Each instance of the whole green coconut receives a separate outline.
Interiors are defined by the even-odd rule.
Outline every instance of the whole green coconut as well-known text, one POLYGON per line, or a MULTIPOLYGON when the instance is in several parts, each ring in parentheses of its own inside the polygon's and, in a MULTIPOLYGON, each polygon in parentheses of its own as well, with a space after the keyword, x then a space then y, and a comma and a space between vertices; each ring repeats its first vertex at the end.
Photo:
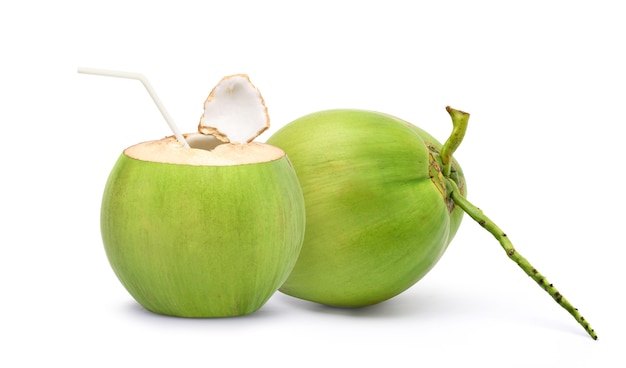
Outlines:
MULTIPOLYGON (((422 278, 438 261, 453 238, 461 222, 463 211, 456 207, 447 192, 442 172, 443 165, 440 157, 441 143, 421 129, 405 121, 386 114, 356 110, 330 110, 307 115, 289 124, 274 134, 267 142, 285 150, 295 169, 304 194, 307 220, 303 248, 293 271, 280 290, 292 296, 334 306, 354 307, 375 304, 401 293, 422 278)), ((453 160, 451 177, 465 194, 465 183, 461 169, 457 162, 453 160)))

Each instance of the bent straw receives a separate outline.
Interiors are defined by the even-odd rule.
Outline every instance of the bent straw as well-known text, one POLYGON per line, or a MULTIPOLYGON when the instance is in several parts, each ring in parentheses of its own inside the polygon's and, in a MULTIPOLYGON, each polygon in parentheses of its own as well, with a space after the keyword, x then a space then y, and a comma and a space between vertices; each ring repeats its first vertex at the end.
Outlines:
POLYGON ((177 139, 183 147, 188 148, 190 147, 162 103, 149 81, 147 77, 139 73, 127 72, 80 67, 77 69, 78 73, 97 75, 106 76, 139 80, 144 86, 168 124, 177 139))

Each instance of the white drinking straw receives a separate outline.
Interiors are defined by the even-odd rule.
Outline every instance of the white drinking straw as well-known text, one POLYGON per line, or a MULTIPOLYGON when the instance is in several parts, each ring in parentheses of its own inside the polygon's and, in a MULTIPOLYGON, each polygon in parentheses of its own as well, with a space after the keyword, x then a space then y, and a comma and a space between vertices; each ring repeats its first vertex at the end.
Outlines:
POLYGON ((122 78, 133 79, 139 80, 144 86, 152 98, 174 134, 183 147, 189 148, 189 146, 176 125, 165 108, 149 81, 145 76, 139 73, 128 72, 88 68, 78 67, 78 73, 98 75, 122 78))

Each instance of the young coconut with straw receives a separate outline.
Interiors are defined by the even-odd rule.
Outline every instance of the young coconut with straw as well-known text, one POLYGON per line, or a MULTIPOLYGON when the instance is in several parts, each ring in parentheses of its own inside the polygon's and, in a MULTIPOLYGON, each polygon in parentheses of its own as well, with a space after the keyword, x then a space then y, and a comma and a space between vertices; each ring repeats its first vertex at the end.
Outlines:
POLYGON ((80 68, 78 72, 141 80, 172 129, 174 136, 137 144, 124 150, 111 172, 104 191, 101 208, 101 233, 107 256, 113 270, 125 288, 142 306, 155 313, 186 317, 223 317, 249 314, 259 309, 283 283, 294 265, 302 244, 305 221, 303 195, 293 169, 282 149, 252 141, 269 127, 269 118, 261 95, 244 74, 225 77, 212 91, 205 103, 200 129, 209 133, 181 134, 160 101, 147 79, 140 74, 80 68))

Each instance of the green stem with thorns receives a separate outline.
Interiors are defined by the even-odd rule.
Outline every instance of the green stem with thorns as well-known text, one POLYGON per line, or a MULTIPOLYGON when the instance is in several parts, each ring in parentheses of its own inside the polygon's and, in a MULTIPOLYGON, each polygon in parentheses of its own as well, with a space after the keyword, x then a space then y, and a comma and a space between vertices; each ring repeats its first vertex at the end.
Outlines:
MULTIPOLYGON (((579 312, 550 282, 519 253, 516 250, 506 234, 477 207, 463 197, 457 185, 453 180, 449 178, 449 167, 446 175, 445 169, 443 174, 446 178, 446 187, 452 199, 467 214, 496 238, 510 259, 516 263, 519 267, 541 287, 562 307, 569 312, 594 340, 597 340, 597 335, 590 325, 579 312)), ((445 143, 441 151, 444 168, 448 166, 451 161, 452 154, 460 144, 466 130, 469 118, 469 114, 447 107, 454 124, 453 131, 450 137, 445 143), (448 157, 444 157, 444 150, 446 155, 448 157)))

